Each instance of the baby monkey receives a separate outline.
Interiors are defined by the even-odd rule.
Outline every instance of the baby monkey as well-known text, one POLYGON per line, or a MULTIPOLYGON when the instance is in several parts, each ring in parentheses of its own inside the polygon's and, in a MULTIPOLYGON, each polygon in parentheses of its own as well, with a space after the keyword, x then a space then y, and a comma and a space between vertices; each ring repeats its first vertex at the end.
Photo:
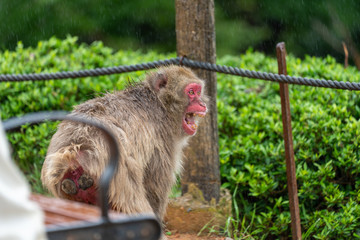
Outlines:
MULTIPOLYGON (((155 213, 161 222, 164 216, 170 191, 176 180, 176 174, 180 172, 182 164, 182 150, 190 137, 196 134, 199 119, 205 116, 207 109, 206 104, 207 98, 204 94, 204 81, 200 79, 189 69, 176 66, 160 67, 156 72, 150 73, 143 82, 132 84, 125 90, 107 94, 101 97, 90 100, 75 107, 71 115, 81 115, 101 123, 109 128, 116 137, 119 143, 120 154, 119 165, 110 186, 108 199, 112 209, 128 214, 137 213, 155 213)), ((109 148, 100 129, 87 125, 66 120, 59 124, 58 129, 51 140, 41 174, 41 179, 44 184, 54 196, 92 204, 97 204, 97 187, 98 181, 109 160, 109 148)))

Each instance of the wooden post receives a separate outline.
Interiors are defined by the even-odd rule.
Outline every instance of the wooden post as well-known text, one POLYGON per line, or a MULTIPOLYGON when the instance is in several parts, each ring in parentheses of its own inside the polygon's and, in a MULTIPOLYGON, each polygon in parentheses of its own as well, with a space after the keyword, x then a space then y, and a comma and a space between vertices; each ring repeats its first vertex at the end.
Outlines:
MULTIPOLYGON (((300 240, 302 238, 301 231, 300 219, 298 197, 296 177, 296 171, 294 155, 293 144, 293 140, 291 122, 290 101, 289 96, 288 83, 280 83, 281 108, 282 112, 283 130, 284 136, 285 152, 286 162, 287 182, 288 188, 289 202, 291 217, 291 221, 292 239, 296 240, 300 240)), ((278 70, 279 74, 287 75, 286 64, 286 53, 285 44, 282 42, 277 44, 276 48, 278 65, 278 70)))
MULTIPOLYGON (((203 70, 195 70, 198 76, 206 81, 206 94, 210 97, 209 112, 200 125, 196 136, 191 139, 188 147, 185 151, 185 163, 182 178, 182 193, 187 192, 189 184, 194 183, 203 193, 204 197, 208 202, 212 199, 219 200, 220 184, 218 141, 217 115, 216 96, 217 92, 216 79, 216 74, 212 72, 203 70)), ((216 56, 215 45, 215 31, 214 4, 214 0, 175 0, 176 12, 176 24, 177 52, 178 56, 186 56, 191 59, 201 61, 215 63, 216 56)))

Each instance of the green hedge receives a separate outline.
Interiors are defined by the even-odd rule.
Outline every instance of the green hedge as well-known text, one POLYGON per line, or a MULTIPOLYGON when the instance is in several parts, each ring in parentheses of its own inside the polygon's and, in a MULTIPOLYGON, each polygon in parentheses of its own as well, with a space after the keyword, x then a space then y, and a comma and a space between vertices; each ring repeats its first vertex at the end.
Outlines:
MULTIPOLYGON (((231 230, 236 239, 279 239, 291 235, 286 179, 279 90, 279 84, 259 80, 249 79, 218 74, 218 112, 221 171, 223 186, 229 188, 234 196, 235 214, 230 223, 237 228, 231 230)), ((291 85, 290 90, 294 145, 299 194, 301 221, 304 239, 333 239, 360 238, 360 187, 359 135, 360 99, 357 92, 326 89, 291 85)), ((154 52, 147 53, 124 51, 114 52, 99 42, 90 45, 78 44, 75 37, 69 37, 63 41, 55 38, 39 43, 36 47, 24 49, 20 42, 15 52, 0 52, 1 73, 53 72, 132 64, 174 57, 175 54, 162 55, 154 52)), ((144 72, 89 78, 48 81, 42 82, 0 83, 0 99, 1 119, 5 119, 29 112, 60 109, 71 110, 74 105, 99 95, 105 92, 123 88, 129 78, 135 80, 143 78, 144 72)), ((49 140, 56 129, 56 123, 46 123, 36 126, 25 126, 18 132, 7 134, 14 148, 14 157, 31 182, 34 191, 43 192, 39 178, 39 174, 49 140)), ((288 73, 292 75, 360 82, 360 75, 354 67, 344 68, 331 57, 324 59, 308 57, 302 60, 290 56, 288 58, 288 73)), ((276 59, 267 57, 262 54, 250 50, 240 57, 227 56, 217 60, 219 64, 270 72, 277 72, 276 59)))
MULTIPOLYGON (((360 183, 359 134, 360 100, 358 92, 345 91, 292 85, 290 89, 292 122, 300 207, 301 222, 304 237, 316 239, 340 239, 360 237, 360 193, 359 189, 360 183)), ((290 236, 289 224, 291 219, 289 212, 286 179, 286 169, 282 136, 281 110, 278 84, 256 80, 242 79, 219 75, 218 94, 221 169, 224 185, 236 192, 236 199, 241 221, 245 221, 244 225, 247 233, 259 239, 274 239, 290 236)), ((308 57, 302 60, 289 56, 287 59, 288 73, 292 75, 360 82, 360 75, 356 69, 352 67, 345 69, 331 57, 324 59, 308 57)), ((262 54, 249 51, 241 57, 223 57, 219 63, 255 70, 276 72, 277 66, 276 59, 268 58, 262 54)))

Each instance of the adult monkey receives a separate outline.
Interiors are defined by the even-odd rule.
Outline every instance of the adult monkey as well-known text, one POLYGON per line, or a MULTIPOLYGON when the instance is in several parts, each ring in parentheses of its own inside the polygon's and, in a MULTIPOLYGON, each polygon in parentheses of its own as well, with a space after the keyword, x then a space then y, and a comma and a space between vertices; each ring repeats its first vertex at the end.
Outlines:
MULTIPOLYGON (((190 136, 195 135, 199 117, 204 117, 207 111, 206 103, 208 98, 203 94, 204 86, 203 80, 197 78, 193 72, 186 68, 174 66, 161 67, 155 72, 148 75, 144 82, 131 85, 125 90, 90 100, 75 107, 72 115, 81 114, 91 119, 99 121, 113 131, 114 135, 118 138, 121 157, 117 171, 110 186, 109 195, 109 202, 112 209, 129 214, 138 213, 154 212, 161 221, 165 213, 169 193, 176 180, 176 173, 180 172, 182 163, 182 150, 190 136)), ((96 200, 97 182, 109 159, 109 150, 100 130, 84 124, 68 121, 63 121, 52 138, 42 170, 41 177, 43 184, 57 197, 95 204, 96 200)))

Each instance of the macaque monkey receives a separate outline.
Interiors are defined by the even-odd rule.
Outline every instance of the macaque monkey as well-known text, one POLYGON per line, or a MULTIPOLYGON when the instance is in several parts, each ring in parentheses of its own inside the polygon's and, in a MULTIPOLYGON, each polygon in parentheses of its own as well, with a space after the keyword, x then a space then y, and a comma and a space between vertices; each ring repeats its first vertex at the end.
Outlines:
MULTIPOLYGON (((128 214, 139 213, 154 213, 161 222, 164 216, 170 191, 176 180, 176 174, 180 172, 182 164, 182 150, 190 137, 196 134, 198 122, 207 112, 206 102, 207 98, 204 94, 204 82, 187 68, 175 66, 160 67, 157 72, 149 73, 144 82, 132 84, 125 90, 107 94, 101 97, 90 100, 75 107, 71 115, 80 114, 107 126, 117 138, 121 155, 118 168, 110 185, 108 200, 110 207, 114 210, 128 214)), ((51 140, 41 174, 41 179, 44 184, 54 196, 93 204, 97 204, 97 187, 98 181, 109 160, 109 147, 100 130, 88 125, 66 120, 59 124, 58 129, 51 140)))

